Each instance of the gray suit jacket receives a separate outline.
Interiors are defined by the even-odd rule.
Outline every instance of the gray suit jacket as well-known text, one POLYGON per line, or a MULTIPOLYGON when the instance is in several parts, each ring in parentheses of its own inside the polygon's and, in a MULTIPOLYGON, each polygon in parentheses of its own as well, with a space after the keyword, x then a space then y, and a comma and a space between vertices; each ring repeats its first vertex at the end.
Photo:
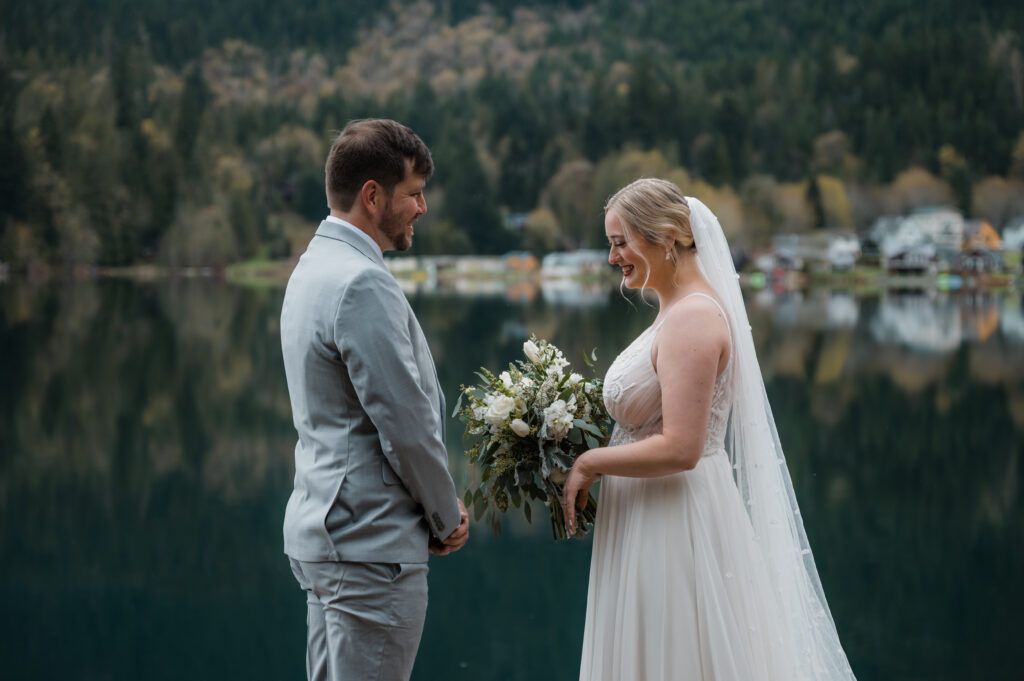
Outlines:
POLYGON ((284 522, 285 553, 297 560, 414 563, 428 560, 428 531, 443 539, 460 524, 455 487, 448 469, 444 435, 444 400, 426 340, 410 306, 379 253, 344 226, 323 221, 288 281, 281 317, 281 342, 296 433, 294 490, 288 502, 284 522))

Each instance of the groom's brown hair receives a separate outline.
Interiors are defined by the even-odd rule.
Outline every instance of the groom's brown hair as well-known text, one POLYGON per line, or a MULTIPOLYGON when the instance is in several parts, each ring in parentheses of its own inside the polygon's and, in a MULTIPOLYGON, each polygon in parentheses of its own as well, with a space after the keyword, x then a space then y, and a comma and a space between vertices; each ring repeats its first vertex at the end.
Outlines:
POLYGON ((397 184, 404 179, 407 160, 412 162, 412 171, 427 180, 432 175, 434 166, 429 149, 421 139, 408 127, 390 119, 361 119, 349 122, 333 142, 325 167, 327 200, 330 208, 345 211, 350 210, 356 197, 365 183, 370 180, 377 181, 390 196, 397 184))

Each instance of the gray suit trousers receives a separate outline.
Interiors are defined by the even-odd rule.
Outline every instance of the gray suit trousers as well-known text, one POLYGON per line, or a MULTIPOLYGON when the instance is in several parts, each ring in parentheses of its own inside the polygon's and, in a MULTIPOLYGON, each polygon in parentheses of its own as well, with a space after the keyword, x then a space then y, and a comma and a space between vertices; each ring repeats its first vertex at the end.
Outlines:
POLYGON ((307 593, 307 677, 309 681, 407 681, 410 677, 423 629, 427 605, 427 563, 306 562, 290 559, 291 568, 299 584, 307 593))

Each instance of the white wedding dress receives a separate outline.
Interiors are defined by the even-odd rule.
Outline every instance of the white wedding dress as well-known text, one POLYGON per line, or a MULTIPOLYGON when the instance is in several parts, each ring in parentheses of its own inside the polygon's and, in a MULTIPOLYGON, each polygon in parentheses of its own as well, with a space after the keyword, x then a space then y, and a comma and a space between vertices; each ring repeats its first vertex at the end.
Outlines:
MULTIPOLYGON (((648 479, 605 476, 601 479, 590 576, 580 681, 786 681, 803 677, 775 590, 770 583, 763 554, 733 476, 733 469, 724 446, 733 394, 733 350, 725 368, 716 380, 703 455, 694 470, 648 479)), ((609 445, 626 444, 662 432, 661 389, 650 356, 661 323, 649 327, 615 359, 605 378, 604 399, 616 425, 609 445)), ((729 319, 716 300, 704 295, 718 306, 727 324, 729 319)))

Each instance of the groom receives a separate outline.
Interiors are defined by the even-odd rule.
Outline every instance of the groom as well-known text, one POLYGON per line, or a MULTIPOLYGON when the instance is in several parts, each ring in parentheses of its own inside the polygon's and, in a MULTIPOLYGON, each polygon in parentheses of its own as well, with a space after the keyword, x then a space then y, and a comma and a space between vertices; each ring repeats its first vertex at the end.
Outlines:
POLYGON ((325 166, 329 216, 322 222, 290 278, 283 302, 280 334, 293 417, 297 433, 294 490, 288 502, 284 522, 284 545, 295 577, 307 595, 307 676, 310 681, 409 679, 422 632, 427 604, 427 551, 442 555, 461 549, 468 537, 468 518, 449 473, 444 438, 444 401, 425 337, 404 295, 384 264, 383 251, 410 248, 414 223, 427 209, 422 189, 434 169, 429 150, 412 130, 391 120, 351 121, 333 143, 325 166))

